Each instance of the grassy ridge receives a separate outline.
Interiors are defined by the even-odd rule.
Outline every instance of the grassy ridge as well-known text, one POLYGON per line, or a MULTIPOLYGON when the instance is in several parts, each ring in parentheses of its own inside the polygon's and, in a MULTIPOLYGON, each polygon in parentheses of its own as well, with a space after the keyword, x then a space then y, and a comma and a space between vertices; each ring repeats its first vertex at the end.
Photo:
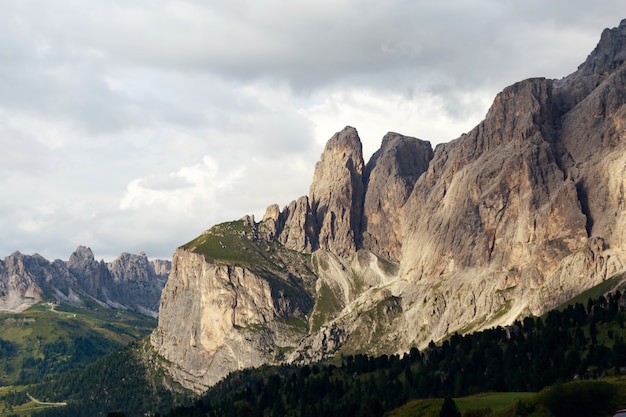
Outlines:
POLYGON ((256 238, 256 233, 253 227, 240 220, 216 225, 202 235, 182 246, 185 249, 203 255, 208 262, 225 264, 235 266, 269 266, 274 264, 271 253, 282 248, 278 243, 256 238))

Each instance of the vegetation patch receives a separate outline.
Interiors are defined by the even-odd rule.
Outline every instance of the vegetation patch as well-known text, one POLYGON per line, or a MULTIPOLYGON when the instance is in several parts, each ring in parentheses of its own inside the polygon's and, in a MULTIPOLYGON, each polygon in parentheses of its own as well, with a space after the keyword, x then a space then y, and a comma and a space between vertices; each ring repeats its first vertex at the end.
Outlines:
POLYGON ((512 306, 512 301, 508 300, 496 311, 493 314, 490 319, 490 322, 495 322, 500 319, 511 310, 512 306))
POLYGON ((466 412, 472 410, 490 410, 494 412, 502 412, 511 408, 520 401, 531 399, 535 396, 535 393, 529 392, 491 392, 489 393, 481 394, 454 399, 461 412, 466 412))
POLYGON ((362 275, 356 273, 356 272, 352 271, 351 276, 351 287, 355 294, 360 294, 367 289, 366 287, 365 280, 362 275))
POLYGON ((312 315, 312 331, 316 331, 320 329, 324 323, 337 312, 341 310, 341 304, 336 295, 328 284, 324 282, 321 282, 317 295, 314 309, 312 315))
POLYGON ((308 322, 305 317, 299 316, 288 316, 278 320, 282 322, 286 325, 293 331, 299 333, 306 334, 308 331, 308 322))
POLYGON ((567 383, 558 383, 545 388, 530 401, 520 401, 515 408, 516 415, 522 417, 540 415, 559 417, 583 416, 590 417, 602 417, 612 415, 614 411, 623 406, 623 401, 626 395, 626 384, 622 381, 617 383, 606 381, 576 381, 567 383))
POLYGON ((322 252, 311 255, 311 257, 314 263, 315 272, 320 273, 320 271, 325 271, 329 269, 329 265, 327 260, 327 256, 325 253, 322 252))
POLYGON ((216 225, 206 232, 197 238, 182 246, 186 250, 197 253, 202 254, 209 262, 245 266, 267 262, 273 245, 266 241, 257 239, 255 229, 250 225, 245 224, 243 220, 228 222, 216 225), (262 255, 262 251, 268 253, 268 255, 262 255))
POLYGON ((277 242, 264 240, 258 237, 256 226, 248 224, 241 220, 217 225, 197 238, 181 247, 186 250, 203 255, 206 261, 218 265, 237 266, 246 268, 258 276, 268 281, 275 295, 295 300, 304 306, 304 310, 308 311, 313 307, 312 295, 315 275, 312 269, 311 257, 285 248, 277 242))

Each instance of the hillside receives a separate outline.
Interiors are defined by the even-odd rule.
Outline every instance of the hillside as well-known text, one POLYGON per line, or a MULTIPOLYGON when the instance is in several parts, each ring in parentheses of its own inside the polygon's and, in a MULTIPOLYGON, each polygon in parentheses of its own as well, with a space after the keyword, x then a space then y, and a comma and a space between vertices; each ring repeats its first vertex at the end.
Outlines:
POLYGON ((618 27, 604 30, 595 49, 575 72, 559 80, 533 78, 511 85, 497 95, 484 120, 467 133, 433 149, 428 141, 391 132, 383 138, 380 149, 366 163, 357 129, 349 126, 333 135, 317 162, 308 196, 299 197, 282 209, 270 204, 261 222, 248 215, 239 221, 217 225, 177 250, 161 300, 158 326, 149 341, 162 358, 169 375, 187 387, 200 393, 234 370, 266 364, 292 363, 301 364, 344 355, 398 355, 450 336, 509 324, 529 316, 539 316, 602 282, 620 283, 626 268, 626 213, 623 209, 626 156, 626 19, 618 27))
MULTIPOLYGON (((67 402, 67 406, 46 411, 42 416, 103 416, 112 411, 122 411, 128 416, 152 415, 183 416, 199 415, 226 416, 241 415, 292 416, 319 415, 340 416, 365 415, 380 416, 397 408, 395 415, 404 415, 417 406, 431 409, 434 401, 437 415, 441 400, 435 398, 472 396, 487 392, 506 392, 486 405, 477 398, 467 407, 489 408, 499 413, 511 405, 522 416, 548 404, 553 408, 560 404, 545 400, 545 394, 533 395, 537 391, 551 390, 562 399, 564 394, 561 386, 574 380, 591 387, 599 377, 612 386, 616 384, 620 393, 613 393, 600 383, 610 408, 618 408, 621 401, 626 400, 625 380, 626 370, 626 297, 621 290, 551 311, 543 318, 526 318, 506 327, 498 327, 465 335, 454 334, 440 344, 431 343, 422 350, 414 348, 402 355, 347 355, 333 360, 302 365, 266 366, 233 372, 201 396, 194 396, 168 378, 157 355, 146 340, 131 345, 80 370, 52 378, 44 383, 29 387, 29 392, 38 399, 53 402, 67 402), (185 405, 168 411, 175 403, 185 405), (524 399, 524 404, 517 404, 517 399, 524 399)), ((591 396, 577 395, 587 406, 595 407, 593 390, 587 390, 591 396)))
MULTIPOLYGON (((489 392, 508 392, 507 407, 497 406, 494 401, 469 401, 485 415, 500 408, 515 409, 515 415, 526 416, 542 408, 545 416, 586 415, 605 416, 621 406, 626 397, 626 350, 624 322, 626 318, 626 301, 620 291, 589 300, 585 304, 574 303, 561 311, 552 309, 545 318, 527 318, 505 328, 498 327, 462 336, 456 333, 439 345, 431 344, 422 351, 415 348, 403 355, 372 357, 366 355, 346 356, 333 362, 300 366, 265 367, 234 373, 210 389, 196 405, 177 409, 166 415, 171 417, 193 415, 242 415, 247 409, 255 415, 284 416, 347 416, 364 415, 379 416, 398 408, 392 415, 420 415, 428 410, 415 414, 419 405, 431 407, 432 401, 414 401, 420 399, 452 397, 458 398, 489 392), (542 391, 536 397, 529 393, 542 391)), ((435 409, 437 416, 441 404, 439 399, 435 409)))
POLYGON ((75 369, 81 369, 98 359, 148 335, 156 325, 156 320, 140 314, 103 308, 94 302, 88 307, 79 308, 51 303, 38 305, 20 313, 0 314, 0 387, 9 385, 37 383, 48 377, 75 369))

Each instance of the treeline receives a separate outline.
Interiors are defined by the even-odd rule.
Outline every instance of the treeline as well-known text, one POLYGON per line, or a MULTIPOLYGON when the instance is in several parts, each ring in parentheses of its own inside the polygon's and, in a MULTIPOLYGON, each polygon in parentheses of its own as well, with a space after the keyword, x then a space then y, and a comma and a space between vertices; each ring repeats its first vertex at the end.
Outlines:
POLYGON ((415 348, 402 356, 397 355, 374 357, 364 355, 344 356, 339 364, 319 364, 300 367, 267 367, 236 372, 211 389, 193 406, 174 409, 166 417, 193 416, 250 416, 254 417, 303 416, 380 416, 413 398, 456 397, 489 391, 537 391, 556 382, 626 373, 626 345, 624 341, 624 301, 620 292, 615 293, 589 301, 586 306, 579 303, 558 311, 552 311, 543 318, 527 318, 505 328, 499 327, 467 335, 455 334, 438 346, 432 343, 422 352, 415 348))

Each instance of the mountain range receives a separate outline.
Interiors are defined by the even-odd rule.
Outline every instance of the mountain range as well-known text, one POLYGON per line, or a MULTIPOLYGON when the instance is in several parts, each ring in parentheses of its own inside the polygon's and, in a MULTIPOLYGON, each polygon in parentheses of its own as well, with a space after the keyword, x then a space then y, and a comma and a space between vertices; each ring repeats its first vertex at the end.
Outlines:
POLYGON ((510 323, 519 318, 540 315, 603 281, 623 285, 626 266, 626 224, 624 187, 626 164, 626 19, 618 27, 604 30, 597 46, 575 72, 561 79, 531 78, 508 87, 498 94, 484 120, 470 131, 433 149, 429 142, 395 133, 386 134, 378 151, 365 163, 357 130, 348 126, 330 138, 315 168, 310 192, 282 208, 271 204, 260 222, 252 216, 215 226, 175 251, 170 275, 161 295, 158 326, 149 341, 169 376, 186 387, 200 393, 233 370, 274 363, 305 363, 344 354, 391 354, 404 352, 450 336, 510 323))
POLYGON ((16 252, 0 260, 0 313, 13 313, 20 312, 42 301, 60 302, 80 306, 86 297, 105 307, 124 310, 131 310, 155 318, 157 317, 160 296, 171 269, 171 262, 163 260, 148 260, 145 253, 134 254, 124 253, 111 262, 96 261, 90 248, 80 246, 70 256, 68 261, 56 260, 50 261, 39 255, 26 255, 16 252))

